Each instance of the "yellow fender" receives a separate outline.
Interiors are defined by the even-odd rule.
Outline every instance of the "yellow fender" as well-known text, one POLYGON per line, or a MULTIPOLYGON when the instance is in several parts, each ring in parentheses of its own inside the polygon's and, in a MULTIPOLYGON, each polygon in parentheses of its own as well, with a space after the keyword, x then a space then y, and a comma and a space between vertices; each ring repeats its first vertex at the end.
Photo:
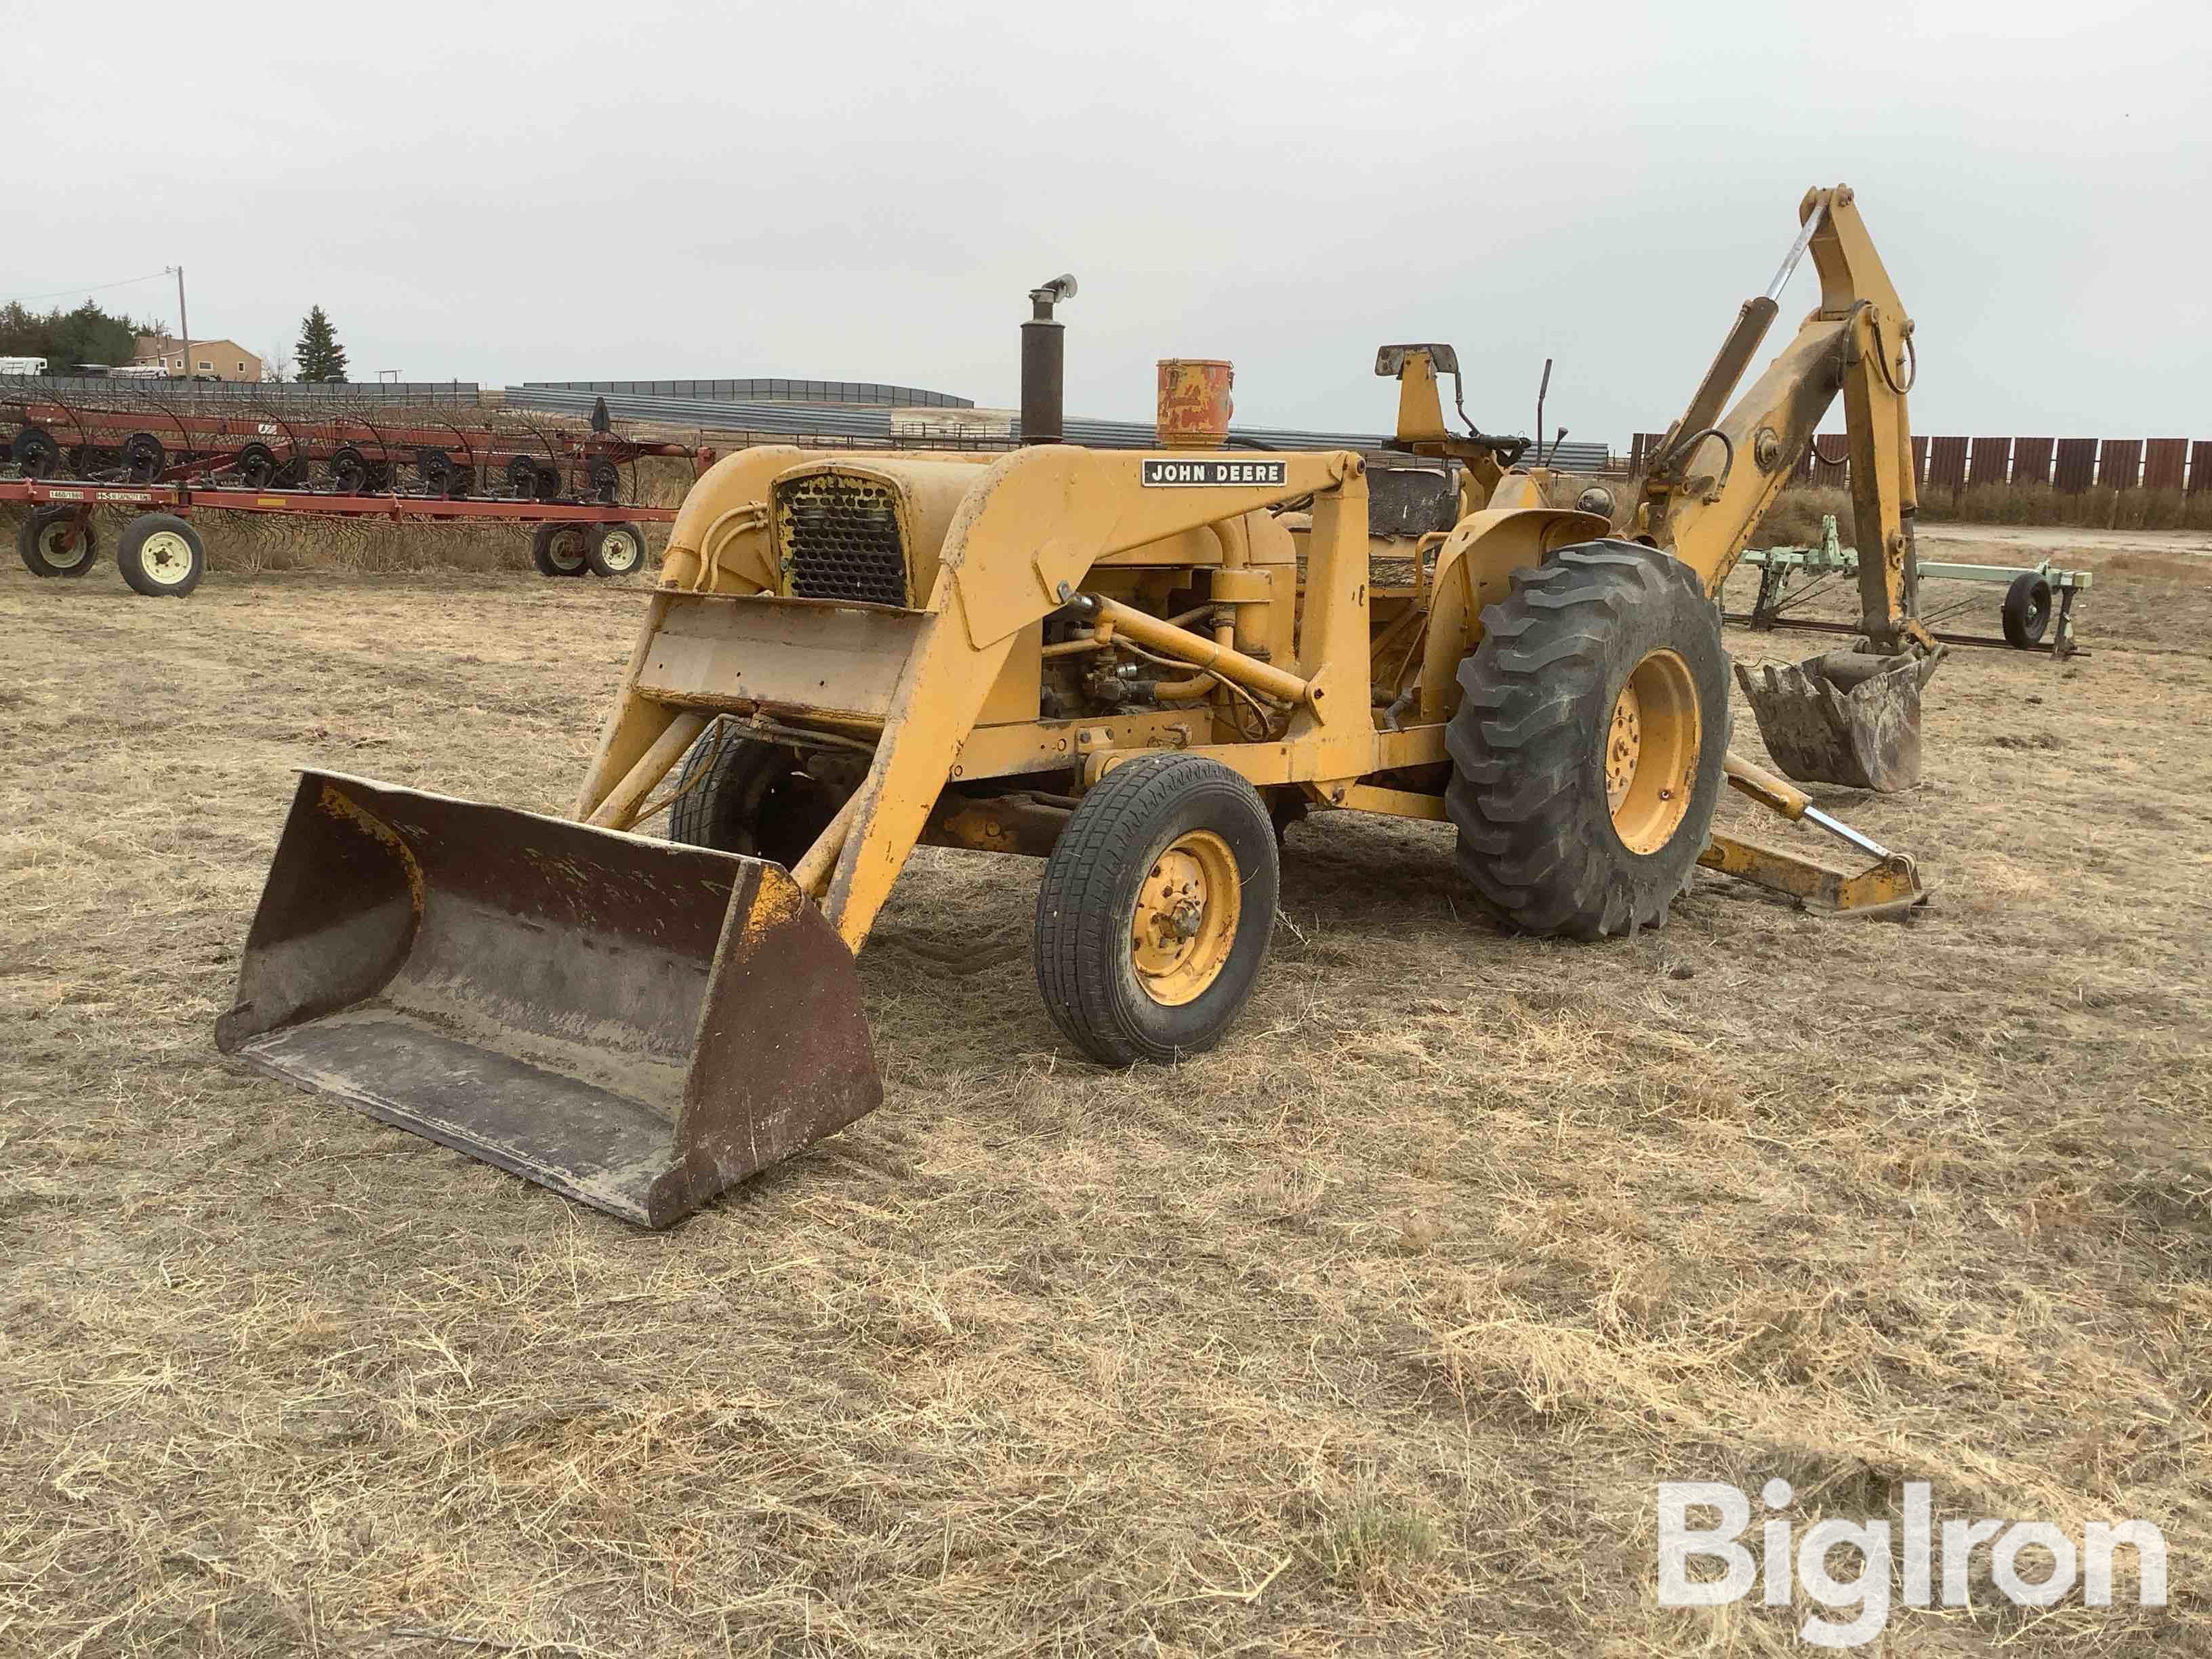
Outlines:
MULTIPOLYGON (((1469 515, 1455 526, 1438 551, 1419 680, 1419 724, 1435 724, 1448 719, 1459 702, 1458 664, 1480 643, 1482 608, 1509 596, 1512 571, 1537 565, 1552 551, 1611 534, 1609 519, 1574 509, 1510 505, 1489 507, 1469 515)), ((1517 479, 1509 476, 1492 497, 1534 493, 1513 490, 1517 479)))

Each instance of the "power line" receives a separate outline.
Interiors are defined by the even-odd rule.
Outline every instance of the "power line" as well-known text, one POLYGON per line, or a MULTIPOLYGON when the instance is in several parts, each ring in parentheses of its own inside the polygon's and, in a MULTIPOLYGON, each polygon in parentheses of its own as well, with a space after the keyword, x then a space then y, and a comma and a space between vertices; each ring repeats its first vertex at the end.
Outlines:
POLYGON ((164 270, 140 276, 103 284, 67 288, 43 294, 14 296, 15 302, 22 303, 64 297, 78 294, 87 295, 160 278, 172 274, 170 270, 164 270))

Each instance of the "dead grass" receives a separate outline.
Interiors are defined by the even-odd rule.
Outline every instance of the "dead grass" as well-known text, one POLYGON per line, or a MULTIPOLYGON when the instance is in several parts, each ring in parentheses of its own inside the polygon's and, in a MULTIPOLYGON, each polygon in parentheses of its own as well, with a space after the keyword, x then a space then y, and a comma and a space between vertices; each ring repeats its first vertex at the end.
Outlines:
POLYGON ((1921 503, 1922 515, 1932 520, 1997 525, 2044 525, 2119 530, 2212 530, 2212 490, 2186 495, 2179 489, 2121 490, 2101 484, 2077 493, 2061 494, 2047 484, 2017 483, 1924 492, 1921 503))
POLYGON ((1824 517, 1832 515, 1836 520, 1842 544, 1854 545, 1855 514, 1849 493, 1842 489, 1808 487, 1785 489, 1764 515, 1750 538, 1749 545, 1756 547, 1818 545, 1824 533, 1824 517))
POLYGON ((1929 1480, 1948 1514, 2154 1520, 2173 1545, 2172 1607, 2008 1611, 1980 1583, 1972 1613, 1897 1612, 1894 1652, 2212 1652, 2204 1584, 2212 1358, 2212 1067, 2207 1067, 2212 598, 2201 585, 2100 586, 2087 663, 1966 653, 1930 688, 1929 782, 1907 798, 1826 798, 1869 832, 1920 855, 1939 898, 1915 927, 1816 921, 1705 877, 1667 930, 1595 949, 1501 937, 1478 921, 1439 830, 1349 817, 1293 832, 1274 957, 1234 1041, 1171 1072, 1101 1073, 1066 1051, 1034 996, 1025 945, 1037 866, 983 855, 921 853, 862 963, 888 1106, 677 1231, 653 1237, 219 1060, 209 1042, 296 765, 320 763, 552 811, 567 801, 645 599, 641 587, 475 574, 216 576, 185 605, 133 599, 108 570, 64 583, 0 574, 0 1649, 28 1654, 1467 1652, 1780 1654, 1803 1610, 1655 1607, 1653 1483, 1670 1477, 1792 1481, 1796 1521, 1892 1513, 1905 1480, 1929 1480), (2136 617, 2163 618, 2176 644, 2142 650, 2136 617))

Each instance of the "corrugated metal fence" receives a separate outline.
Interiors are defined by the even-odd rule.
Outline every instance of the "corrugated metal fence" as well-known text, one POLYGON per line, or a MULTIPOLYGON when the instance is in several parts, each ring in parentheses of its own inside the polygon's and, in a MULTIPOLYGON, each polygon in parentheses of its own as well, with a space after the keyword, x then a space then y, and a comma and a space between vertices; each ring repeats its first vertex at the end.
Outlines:
MULTIPOLYGON (((665 395, 640 395, 533 384, 507 389, 507 404, 562 413, 588 412, 596 398, 604 396, 613 417, 718 432, 835 438, 862 442, 994 447, 1019 442, 1018 418, 987 416, 971 421, 893 420, 888 408, 665 395)), ((1291 450, 1345 448, 1373 452, 1385 447, 1382 434, 1233 426, 1231 442, 1248 447, 1291 450)), ((1062 422, 1066 441, 1096 447, 1141 449, 1157 447, 1154 423, 1070 416, 1062 422)), ((1567 471, 1602 471, 1609 459, 1603 443, 1562 444, 1555 465, 1567 471)))
POLYGON ((524 383, 526 389, 587 392, 653 398, 973 409, 974 401, 937 392, 884 383, 862 383, 758 377, 755 379, 616 380, 524 383))
MULTIPOLYGON (((2212 490, 2212 441, 2028 437, 1916 436, 1912 441, 1918 489, 1923 492, 1951 492, 1987 485, 2041 483, 2064 494, 2081 494, 2094 486, 2124 490, 2136 489, 2182 490, 2192 495, 2212 490)), ((1843 437, 1828 434, 1815 441, 1794 474, 1794 482, 1844 486, 1849 482, 1843 437)), ((1631 471, 1641 472, 1645 457, 1655 453, 1664 434, 1638 433, 1632 439, 1631 471)))

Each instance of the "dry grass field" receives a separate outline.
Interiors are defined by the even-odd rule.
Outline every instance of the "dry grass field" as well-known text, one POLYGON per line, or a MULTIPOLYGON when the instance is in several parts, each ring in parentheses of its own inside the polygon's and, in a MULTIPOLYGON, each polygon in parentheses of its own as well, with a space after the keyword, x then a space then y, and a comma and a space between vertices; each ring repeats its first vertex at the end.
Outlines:
MULTIPOLYGON (((233 544, 190 601, 137 599, 107 566, 76 582, 0 577, 0 1653, 276 1655, 1786 1653, 1808 1607, 1664 1610, 1655 1601, 1655 1482, 1790 1480, 1791 1520, 1894 1516, 1905 1481, 1932 1482, 1939 1516, 2155 1522, 2171 1545, 2170 1607, 2142 1611, 2124 1570, 2112 1607, 2012 1608, 1974 1556, 1972 1608, 1896 1611, 1890 1653, 2212 1653, 2212 567, 2181 540, 2096 551, 2081 662, 1961 651, 1930 687, 1928 783, 1910 795, 1827 804, 1921 861, 1936 898, 1913 925, 1817 920, 1704 875, 1667 929, 1594 948, 1504 937, 1479 916, 1436 830, 1344 815, 1292 831, 1273 959, 1232 1042, 1173 1071, 1099 1072, 1060 1042, 1032 988, 1028 934, 1038 866, 984 854, 919 854, 862 961, 887 1107, 665 1236, 650 1236, 218 1058, 210 1041, 296 766, 318 763, 550 811, 567 804, 644 600, 643 588, 482 572, 251 574, 233 544)), ((1731 635, 1740 656, 1810 654, 1823 641, 1731 635)))

